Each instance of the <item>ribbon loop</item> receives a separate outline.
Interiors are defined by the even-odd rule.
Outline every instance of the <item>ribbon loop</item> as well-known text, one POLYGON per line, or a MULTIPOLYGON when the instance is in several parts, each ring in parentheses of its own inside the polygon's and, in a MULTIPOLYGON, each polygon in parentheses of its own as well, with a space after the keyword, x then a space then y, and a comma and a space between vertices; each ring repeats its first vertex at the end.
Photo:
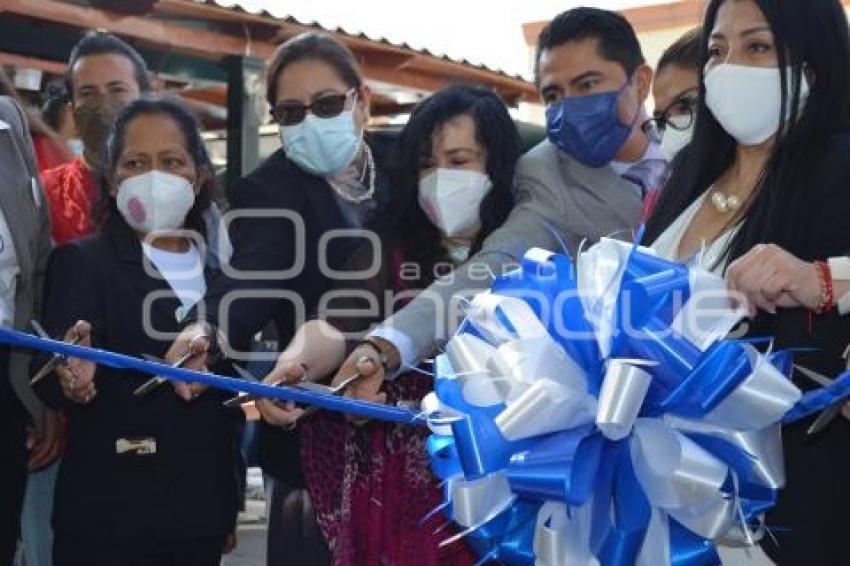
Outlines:
POLYGON ((612 360, 608 362, 608 367, 599 396, 598 410, 596 416, 596 425, 607 438, 614 441, 621 440, 630 434, 633 425, 638 416, 651 383, 651 375, 643 369, 621 360, 612 360))

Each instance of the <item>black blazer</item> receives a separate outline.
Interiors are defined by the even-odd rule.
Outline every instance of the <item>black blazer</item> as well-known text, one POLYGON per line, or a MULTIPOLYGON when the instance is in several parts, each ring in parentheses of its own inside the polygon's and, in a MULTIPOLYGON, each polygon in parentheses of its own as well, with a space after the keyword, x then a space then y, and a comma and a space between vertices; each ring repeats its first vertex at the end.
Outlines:
MULTIPOLYGON (((769 535, 761 542, 774 560, 783 565, 812 564, 825 565, 846 564, 846 527, 850 504, 850 422, 840 416, 820 434, 809 436, 806 432, 815 416, 783 429, 787 482, 787 486, 780 494, 778 505, 766 518, 779 545, 777 550, 769 535)), ((816 166, 807 176, 807 191, 810 196, 809 204, 796 228, 804 236, 801 247, 790 251, 806 261, 823 260, 833 256, 850 255, 850 133, 833 136, 816 166)), ((846 366, 842 356, 850 341, 850 315, 841 317, 835 312, 819 317, 804 309, 783 309, 775 315, 761 312, 750 328, 750 336, 773 336, 775 348, 805 348, 794 356, 796 363, 831 377, 838 375, 846 366)), ((795 375, 794 381, 802 390, 818 387, 805 377, 795 375)))
MULTIPOLYGON (((222 402, 229 394, 211 390, 189 404, 180 399, 168 384, 146 397, 136 398, 131 393, 151 376, 100 366, 95 377, 98 395, 85 407, 64 399, 55 376, 45 378, 36 391, 48 405, 64 408, 68 419, 68 443, 58 476, 54 507, 54 526, 57 532, 69 536, 108 541, 194 538, 225 535, 233 530, 239 502, 238 441, 242 417, 241 411, 224 409, 222 402), (118 453, 118 439, 155 438, 157 452, 149 456, 118 453)), ((62 336, 79 318, 92 322, 94 346, 138 357, 144 354, 163 356, 174 337, 151 337, 145 330, 144 299, 154 292, 163 296, 148 308, 150 324, 156 331, 174 333, 180 329, 175 312, 180 304, 167 282, 144 272, 141 244, 124 222, 112 220, 99 235, 63 246, 51 255, 48 273, 44 325, 51 336, 62 336)))
MULTIPOLYGON (((231 346, 244 351, 253 336, 272 321, 276 326, 282 345, 286 344, 300 324, 313 315, 321 296, 332 287, 333 281, 320 263, 320 240, 328 231, 351 228, 350 222, 343 213, 332 189, 324 179, 306 172, 287 159, 282 149, 274 153, 259 167, 229 190, 230 213, 246 214, 230 222, 230 234, 234 251, 230 264, 232 269, 246 276, 236 276, 226 271, 208 290, 205 302, 207 313, 193 313, 192 319, 205 319, 221 329, 231 346), (250 272, 277 272, 266 278, 253 276, 250 272), (244 294, 266 293, 265 298, 244 298, 244 294), (271 212, 287 216, 266 218, 260 215, 271 212)), ((348 256, 363 241, 359 237, 333 238, 326 248, 325 264, 332 269, 340 269, 348 256)), ((378 183, 383 184, 382 161, 379 154, 373 150, 378 172, 378 183)))
MULTIPOLYGON (((333 287, 334 282, 320 263, 319 249, 322 236, 332 230, 351 228, 350 220, 345 216, 332 189, 324 179, 308 173, 286 158, 281 148, 228 191, 231 212, 246 212, 247 216, 231 221, 229 230, 234 252, 229 266, 240 272, 273 271, 281 272, 299 267, 286 277, 275 276, 265 279, 251 276, 237 277, 225 273, 208 289, 205 299, 206 313, 193 312, 189 320, 204 319, 219 327, 231 346, 240 351, 247 351, 252 337, 270 323, 274 324, 281 348, 287 344, 300 324, 314 315, 322 296, 333 287), (263 218, 249 210, 287 214, 288 218, 263 218), (259 292, 267 294, 266 298, 233 298, 259 292)), ((257 437, 259 460, 265 472, 295 487, 302 483, 296 434, 260 423, 257 437)), ((364 241, 356 237, 333 238, 326 249, 325 262, 330 269, 340 270, 349 256, 364 241)), ((370 135, 367 139, 376 163, 376 196, 382 194, 386 182, 385 167, 386 141, 370 135)))

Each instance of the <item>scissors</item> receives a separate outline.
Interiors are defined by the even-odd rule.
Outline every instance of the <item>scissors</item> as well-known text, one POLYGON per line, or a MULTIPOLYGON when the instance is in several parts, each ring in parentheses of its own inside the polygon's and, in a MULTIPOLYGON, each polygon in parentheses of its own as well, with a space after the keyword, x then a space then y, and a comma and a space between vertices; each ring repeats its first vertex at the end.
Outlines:
MULTIPOLYGON (((34 385, 50 374, 59 367, 66 364, 68 359, 64 354, 54 353, 48 361, 34 374, 30 380, 30 385, 34 385)), ((50 337, 41 325, 35 320, 31 320, 31 326, 42 339, 50 339, 50 337)), ((74 327, 74 337, 70 344, 78 344, 81 338, 76 333, 76 327, 74 327)))
MULTIPOLYGON (((341 396, 352 383, 362 376, 357 372, 346 378, 336 386, 327 386, 307 381, 291 386, 283 382, 274 383, 274 387, 294 387, 304 389, 331 396, 341 396)), ((255 401, 261 397, 251 394, 244 394, 233 398, 225 402, 225 406, 232 407, 236 407, 248 402, 255 401)), ((298 422, 320 410, 320 407, 313 405, 306 409, 291 423, 285 428, 288 430, 294 429, 298 422)), ((255 378, 243 368, 233 365, 236 370, 243 378, 255 381, 255 378)))
MULTIPOLYGON (((230 408, 235 408, 245 404, 259 400, 261 397, 254 394, 243 393, 224 402, 224 406, 230 408)), ((243 379, 255 382, 259 380, 252 374, 239 365, 232 364, 232 366, 238 375, 243 379)), ((279 381, 269 385, 277 387, 288 385, 283 381, 279 381)))
MULTIPOLYGON (((144 396, 155 390, 169 380, 160 376, 155 376, 136 389, 133 393, 134 396, 144 396)), ((203 339, 210 339, 206 334, 199 334, 190 341, 187 352, 170 366, 173 368, 181 368, 192 358, 203 352, 194 352, 192 347, 196 340, 203 339)), ((144 354, 143 357, 149 361, 162 363, 165 361, 155 356, 144 354)))
MULTIPOLYGON (((847 403, 847 399, 843 398, 835 402, 822 411, 818 417, 813 422, 807 430, 807 435, 813 435, 822 431, 839 415, 844 404, 847 403)), ((795 365, 795 369, 808 378, 818 384, 824 387, 829 386, 834 380, 801 366, 795 365)))

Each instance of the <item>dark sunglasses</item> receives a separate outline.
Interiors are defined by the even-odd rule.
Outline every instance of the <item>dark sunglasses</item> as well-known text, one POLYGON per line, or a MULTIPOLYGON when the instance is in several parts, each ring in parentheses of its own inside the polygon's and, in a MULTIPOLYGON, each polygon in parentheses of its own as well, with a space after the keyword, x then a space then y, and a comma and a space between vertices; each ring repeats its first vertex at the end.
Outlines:
POLYGON ((334 93, 324 94, 316 98, 308 105, 295 101, 289 101, 279 104, 272 109, 271 113, 275 121, 282 126, 290 126, 300 124, 305 118, 308 110, 314 115, 320 118, 330 118, 335 117, 342 113, 349 96, 357 92, 354 88, 344 94, 334 93))

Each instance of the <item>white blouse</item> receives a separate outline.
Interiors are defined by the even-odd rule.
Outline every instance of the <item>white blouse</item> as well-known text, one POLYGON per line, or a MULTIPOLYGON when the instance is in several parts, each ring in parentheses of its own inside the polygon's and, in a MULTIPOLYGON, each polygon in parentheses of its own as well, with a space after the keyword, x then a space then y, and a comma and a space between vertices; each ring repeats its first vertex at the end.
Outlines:
POLYGON ((738 231, 740 224, 728 229, 713 241, 707 244, 704 242, 702 251, 690 257, 684 258, 679 258, 678 251, 681 240, 709 193, 710 189, 693 202, 656 240, 651 247, 663 258, 687 262, 697 261, 706 269, 721 277, 726 266, 727 260, 719 261, 731 240, 738 231))

